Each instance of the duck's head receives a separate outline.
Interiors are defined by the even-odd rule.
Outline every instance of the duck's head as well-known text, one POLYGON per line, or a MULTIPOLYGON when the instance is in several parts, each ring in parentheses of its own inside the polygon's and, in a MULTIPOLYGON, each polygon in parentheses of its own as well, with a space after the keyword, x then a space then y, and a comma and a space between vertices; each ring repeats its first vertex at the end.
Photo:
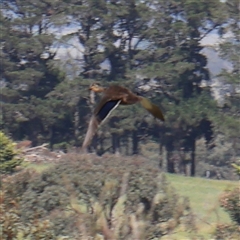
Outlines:
POLYGON ((103 92, 104 90, 104 88, 98 83, 94 83, 90 85, 89 90, 96 92, 103 92))

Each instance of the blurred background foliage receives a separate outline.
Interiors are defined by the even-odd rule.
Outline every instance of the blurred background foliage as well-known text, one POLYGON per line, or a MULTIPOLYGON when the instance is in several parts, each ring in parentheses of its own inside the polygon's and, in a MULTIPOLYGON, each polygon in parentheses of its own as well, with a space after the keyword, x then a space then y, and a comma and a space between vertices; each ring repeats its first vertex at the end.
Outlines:
POLYGON ((2 132, 0 130, 0 173, 3 174, 5 173, 10 174, 14 172, 15 168, 21 164, 23 160, 24 159, 19 156, 19 152, 18 152, 15 147, 15 143, 2 132))
MULTIPOLYGON (((28 1, 2 0, 0 13, 1 29, 0 43, 1 47, 1 78, 0 82, 1 112, 0 124, 2 130, 16 141, 27 139, 32 141, 34 146, 47 142, 52 149, 74 147, 79 147, 82 143, 93 106, 89 100, 88 85, 96 80, 104 85, 121 84, 149 98, 163 109, 166 119, 165 124, 155 121, 138 106, 124 107, 117 109, 107 123, 99 130, 89 150, 101 155, 109 151, 122 155, 144 154, 142 146, 152 141, 158 145, 159 163, 164 158, 166 170, 171 173, 182 173, 193 176, 198 172, 196 160, 197 142, 202 139, 206 144, 206 148, 210 151, 218 145, 219 137, 231 147, 231 157, 225 157, 219 166, 230 167, 229 163, 235 163, 240 154, 239 143, 240 130, 239 73, 239 25, 238 2, 234 0, 222 2, 217 0, 205 1, 186 0, 152 1, 148 0, 140 1, 92 1, 65 0, 57 1, 28 1), (213 33, 221 40, 217 50, 218 54, 231 65, 230 69, 224 70, 218 75, 219 82, 230 87, 230 94, 220 96, 224 99, 220 104, 213 96, 212 75, 208 68, 209 59, 204 54, 201 41, 213 33), (177 155, 179 160, 173 157, 177 155)), ((202 157, 201 161, 207 163, 203 170, 208 170, 209 162, 202 157)), ((217 165, 212 160, 211 165, 217 165)))
POLYGON ((165 178, 155 167, 143 158, 124 160, 120 161, 111 156, 101 160, 97 158, 88 159, 82 158, 75 154, 69 155, 57 165, 41 173, 37 173, 32 170, 24 170, 8 178, 4 183, 1 195, 1 207, 4 213, 1 217, 1 236, 5 239, 85 239, 137 239, 158 239, 173 232, 178 226, 190 233, 195 230, 194 218, 188 199, 178 195, 165 178))
POLYGON ((31 167, 3 178, 0 195, 0 239, 78 239, 82 240, 91 239, 98 240, 143 239, 210 239, 221 239, 221 235, 228 239, 235 239, 239 234, 239 190, 237 182, 209 180, 209 179, 184 177, 173 174, 165 174, 158 169, 155 163, 143 157, 117 157, 111 154, 103 157, 92 156, 84 157, 74 153, 68 153, 56 164, 37 172, 31 167), (227 212, 221 211, 220 206, 227 212))
MULTIPOLYGON (((0 14, 1 33, 0 38, 0 107, 0 143, 1 173, 11 173, 1 179, 0 208, 1 239, 149 239, 167 239, 172 236, 182 239, 205 239, 199 232, 199 220, 190 207, 196 203, 196 209, 206 209, 205 205, 211 192, 215 199, 224 186, 228 186, 229 181, 220 181, 221 188, 216 187, 216 180, 189 178, 169 174, 177 189, 173 189, 165 178, 163 172, 219 179, 235 180, 239 178, 240 142, 240 119, 239 59, 240 53, 239 0, 215 0, 156 0, 115 0, 111 1, 49 0, 2 0, 0 14), (39 173, 32 170, 22 170, 12 175, 22 160, 15 149, 14 142, 30 140, 33 146, 48 143, 51 149, 69 151, 73 148, 81 146, 94 105, 90 100, 88 86, 96 81, 103 85, 118 84, 128 87, 146 97, 162 108, 166 119, 165 123, 158 122, 138 106, 120 107, 114 111, 110 118, 99 130, 88 150, 99 155, 85 158, 71 153, 66 154, 58 165, 42 166, 45 170, 39 173), (229 67, 213 66, 218 73, 214 75, 208 65, 214 65, 214 59, 206 55, 206 45, 202 45, 203 39, 218 38, 211 47, 229 67), (178 195, 179 189, 191 198, 192 202, 178 195)), ((239 234, 239 188, 222 193, 219 205, 229 214, 228 223, 209 223, 213 239, 235 239, 239 234)), ((100 96, 95 96, 96 104, 100 96)))

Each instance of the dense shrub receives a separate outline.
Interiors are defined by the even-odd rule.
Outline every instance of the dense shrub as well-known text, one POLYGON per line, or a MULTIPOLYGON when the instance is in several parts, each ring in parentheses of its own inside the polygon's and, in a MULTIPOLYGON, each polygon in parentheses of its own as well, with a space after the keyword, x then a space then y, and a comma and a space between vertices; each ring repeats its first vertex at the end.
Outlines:
POLYGON ((216 228, 214 238, 217 240, 235 240, 239 239, 240 233, 240 227, 236 224, 218 224, 216 228))
POLYGON ((0 213, 1 211, 0 220, 0 239, 8 240, 19 239, 17 240, 34 239, 44 240, 47 239, 62 239, 60 238, 56 238, 52 227, 54 225, 48 220, 37 220, 30 222, 26 223, 22 221, 20 212, 19 211, 19 206, 15 199, 5 199, 5 192, 1 191, 0 194, 0 213))
POLYGON ((16 151, 14 142, 10 139, 2 132, 0 130, 0 173, 10 173, 14 172, 16 166, 20 165, 22 161, 23 160, 19 157, 18 156, 17 151, 16 151))
POLYGON ((23 170, 13 175, 9 175, 5 178, 2 180, 5 182, 4 187, 5 195, 5 199, 9 197, 14 199, 19 202, 22 198, 22 196, 27 189, 28 189, 28 185, 34 177, 35 176, 37 175, 35 171, 34 170, 26 169, 28 170, 23 170))
POLYGON ((214 235, 215 239, 219 240, 224 239, 239 239, 240 233, 240 197, 239 192, 240 194, 240 188, 236 188, 230 191, 226 191, 221 195, 220 200, 221 207, 223 207, 229 214, 232 220, 232 224, 218 224, 215 231, 214 235))
POLYGON ((233 221, 240 225, 240 188, 236 188, 233 190, 224 192, 221 197, 220 200, 221 205, 229 214, 232 220, 233 221))
POLYGON ((16 183, 13 179, 7 183, 5 187, 7 195, 18 198, 19 202, 19 209, 21 217, 25 222, 31 222, 35 219, 46 219, 51 222, 55 236, 68 235, 73 239, 77 239, 78 236, 82 236, 82 239, 86 239, 90 236, 92 237, 101 236, 107 239, 154 239, 170 233, 180 225, 186 226, 186 230, 193 230, 193 220, 191 211, 188 201, 179 197, 167 182, 164 176, 159 174, 157 167, 153 165, 149 161, 139 158, 117 158, 113 156, 93 157, 84 158, 80 156, 67 154, 65 158, 60 163, 40 174, 35 174, 27 172, 17 175, 18 181, 22 181, 19 192, 12 186, 16 183), (23 177, 24 173, 27 177, 23 177))
MULTIPOLYGON (((232 166, 234 169, 237 175, 240 177, 240 165, 238 164, 233 163, 232 166)), ((237 161, 240 162, 240 160, 237 161)))

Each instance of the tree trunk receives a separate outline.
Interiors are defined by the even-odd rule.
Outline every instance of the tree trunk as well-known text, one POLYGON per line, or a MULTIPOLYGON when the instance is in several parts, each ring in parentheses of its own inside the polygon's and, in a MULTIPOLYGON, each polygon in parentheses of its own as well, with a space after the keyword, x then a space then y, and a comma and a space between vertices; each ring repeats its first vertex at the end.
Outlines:
POLYGON ((159 146, 159 168, 162 169, 163 167, 163 147, 160 141, 159 146))
POLYGON ((167 172, 170 173, 175 173, 174 160, 172 151, 167 151, 167 172))
POLYGON ((74 113, 74 133, 75 143, 76 147, 78 145, 79 135, 79 124, 80 120, 79 113, 79 109, 77 105, 74 113))
POLYGON ((121 139, 120 147, 121 145, 123 150, 122 153, 126 154, 124 155, 129 155, 129 136, 125 133, 121 139))
POLYGON ((100 156, 101 155, 104 153, 104 139, 101 137, 98 139, 99 141, 100 148, 98 152, 100 156))
POLYGON ((49 129, 49 141, 50 145, 49 146, 51 150, 53 150, 53 146, 54 142, 53 134, 54 130, 53 132, 53 126, 50 126, 49 129))
POLYGON ((196 167, 195 158, 195 153, 196 143, 195 138, 192 143, 193 145, 192 144, 191 157, 191 176, 195 176, 196 167))
POLYGON ((161 171, 165 172, 169 171, 167 169, 167 161, 168 163, 167 158, 167 154, 166 147, 162 146, 161 147, 159 157, 159 169, 160 167, 161 171))
POLYGON ((114 133, 112 135, 112 143, 113 153, 117 155, 120 155, 120 138, 118 134, 114 133))
POLYGON ((167 158, 167 172, 170 173, 175 173, 174 161, 173 150, 174 150, 173 143, 173 139, 169 139, 168 143, 166 144, 167 158))
POLYGON ((39 119, 36 119, 32 121, 27 123, 26 126, 26 133, 29 138, 32 142, 32 146, 36 146, 42 144, 41 141, 40 139, 39 141, 39 135, 42 139, 42 135, 38 133, 41 133, 41 130, 39 129, 40 123, 38 120, 39 119))
POLYGON ((185 174, 183 175, 187 176, 187 165, 188 161, 186 161, 186 154, 184 148, 182 148, 184 147, 180 148, 179 152, 180 160, 180 167, 179 165, 180 169, 180 174, 185 174))
POLYGON ((138 142, 139 144, 138 140, 138 136, 137 131, 134 130, 132 133, 132 153, 133 155, 138 154, 138 142))
POLYGON ((125 143, 125 154, 128 155, 129 155, 129 137, 127 137, 125 143))

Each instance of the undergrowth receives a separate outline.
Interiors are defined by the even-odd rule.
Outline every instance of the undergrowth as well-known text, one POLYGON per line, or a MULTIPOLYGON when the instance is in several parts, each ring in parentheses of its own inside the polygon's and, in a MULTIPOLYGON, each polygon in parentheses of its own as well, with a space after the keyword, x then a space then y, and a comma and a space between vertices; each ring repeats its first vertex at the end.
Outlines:
POLYGON ((36 220, 42 222, 47 221, 50 223, 46 229, 57 238, 64 236, 71 239, 129 239, 159 239, 163 236, 169 234, 174 231, 180 226, 187 231, 195 231, 193 215, 187 199, 179 197, 166 180, 163 174, 159 172, 156 166, 150 164, 147 160, 139 158, 119 158, 112 156, 106 156, 101 158, 93 157, 84 157, 74 154, 67 154, 58 165, 52 167, 41 173, 37 173, 29 170, 21 172, 8 178, 4 183, 3 189, 5 198, 5 208, 10 209, 10 202, 14 200, 18 207, 18 221, 26 227, 33 224, 36 220))

